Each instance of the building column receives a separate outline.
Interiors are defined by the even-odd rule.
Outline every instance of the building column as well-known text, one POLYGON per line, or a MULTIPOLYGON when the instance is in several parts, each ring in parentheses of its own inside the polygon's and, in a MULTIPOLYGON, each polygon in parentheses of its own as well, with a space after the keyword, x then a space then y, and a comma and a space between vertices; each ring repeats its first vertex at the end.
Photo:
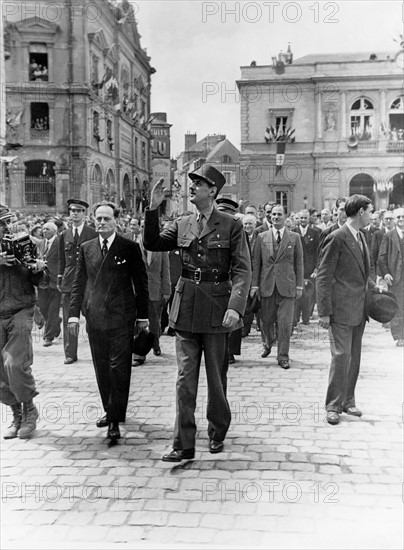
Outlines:
POLYGON ((322 92, 318 90, 317 95, 317 137, 318 139, 322 139, 322 92))
POLYGON ((346 120, 346 93, 347 92, 343 91, 340 94, 341 99, 340 120, 340 126, 341 130, 340 135, 340 139, 344 141, 347 139, 346 120))
POLYGON ((9 202, 9 207, 13 209, 25 208, 25 171, 24 167, 12 165, 9 165, 8 170, 9 174, 8 189, 6 193, 7 198, 9 202))

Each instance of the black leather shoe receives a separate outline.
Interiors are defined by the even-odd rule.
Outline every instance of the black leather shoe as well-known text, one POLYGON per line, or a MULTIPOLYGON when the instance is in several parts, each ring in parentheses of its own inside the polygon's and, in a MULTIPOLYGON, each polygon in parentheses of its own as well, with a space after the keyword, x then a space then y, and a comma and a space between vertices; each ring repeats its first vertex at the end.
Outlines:
POLYGON ((336 425, 338 424, 340 420, 340 416, 338 412, 334 411, 328 411, 327 414, 327 422, 332 425, 336 425))
POLYGON ((183 460, 189 460, 194 459, 195 453, 195 449, 193 448, 191 449, 186 449, 182 450, 178 449, 173 449, 170 453, 163 455, 162 460, 162 461, 169 462, 180 462, 183 460))
POLYGON ((104 415, 96 421, 96 426, 99 428, 103 428, 108 426, 109 424, 109 422, 107 420, 106 415, 104 415))
POLYGON ((138 367, 144 364, 145 360, 133 360, 132 363, 132 367, 138 367))
POLYGON ((360 417, 362 416, 362 411, 355 406, 351 406, 343 409, 343 412, 349 415, 360 417))
POLYGON ((64 364, 72 364, 77 361, 77 358, 73 359, 75 358, 67 358, 64 360, 64 364))
POLYGON ((161 350, 162 349, 158 348, 154 350, 153 349, 153 354, 156 356, 161 356, 161 350))
POLYGON ((113 441, 119 440, 121 436, 119 428, 119 423, 115 422, 111 422, 108 426, 107 438, 113 441))
POLYGON ((264 358, 265 358, 270 355, 271 351, 271 348, 269 348, 265 346, 264 346, 262 350, 261 357, 264 358))
POLYGON ((235 355, 230 354, 229 357, 228 363, 230 364, 234 364, 236 361, 235 357, 233 356, 235 355))
POLYGON ((209 449, 210 453, 214 454, 219 453, 223 451, 224 445, 222 441, 220 441, 210 440, 209 445, 209 449))
POLYGON ((280 360, 279 362, 278 360, 278 364, 282 367, 281 368, 285 369, 285 370, 290 368, 289 360, 280 360))

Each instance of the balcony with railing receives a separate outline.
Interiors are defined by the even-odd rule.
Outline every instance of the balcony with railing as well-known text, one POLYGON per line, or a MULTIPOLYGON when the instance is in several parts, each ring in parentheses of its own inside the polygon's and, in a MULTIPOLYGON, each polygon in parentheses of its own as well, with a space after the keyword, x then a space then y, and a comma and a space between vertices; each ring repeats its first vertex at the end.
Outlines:
POLYGON ((404 153, 404 140, 398 140, 396 141, 388 141, 387 146, 387 152, 394 153, 404 153))

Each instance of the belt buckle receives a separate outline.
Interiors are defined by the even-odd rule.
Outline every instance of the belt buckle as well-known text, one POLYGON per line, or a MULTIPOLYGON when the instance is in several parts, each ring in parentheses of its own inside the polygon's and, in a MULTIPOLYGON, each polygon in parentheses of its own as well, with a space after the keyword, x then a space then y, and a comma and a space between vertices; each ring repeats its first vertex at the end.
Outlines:
POLYGON ((218 277, 218 269, 212 269, 212 273, 215 279, 214 284, 217 285, 219 284, 218 277))
POLYGON ((194 281, 197 285, 198 284, 201 282, 201 268, 196 268, 194 272, 194 281))

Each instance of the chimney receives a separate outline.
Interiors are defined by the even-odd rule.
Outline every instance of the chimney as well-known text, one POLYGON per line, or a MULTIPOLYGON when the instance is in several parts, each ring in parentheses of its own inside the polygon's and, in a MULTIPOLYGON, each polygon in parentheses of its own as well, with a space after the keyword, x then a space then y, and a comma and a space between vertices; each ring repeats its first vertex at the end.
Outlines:
POLYGON ((192 134, 191 133, 187 133, 186 135, 185 133, 185 151, 189 150, 189 148, 197 142, 197 135, 196 133, 192 134))

